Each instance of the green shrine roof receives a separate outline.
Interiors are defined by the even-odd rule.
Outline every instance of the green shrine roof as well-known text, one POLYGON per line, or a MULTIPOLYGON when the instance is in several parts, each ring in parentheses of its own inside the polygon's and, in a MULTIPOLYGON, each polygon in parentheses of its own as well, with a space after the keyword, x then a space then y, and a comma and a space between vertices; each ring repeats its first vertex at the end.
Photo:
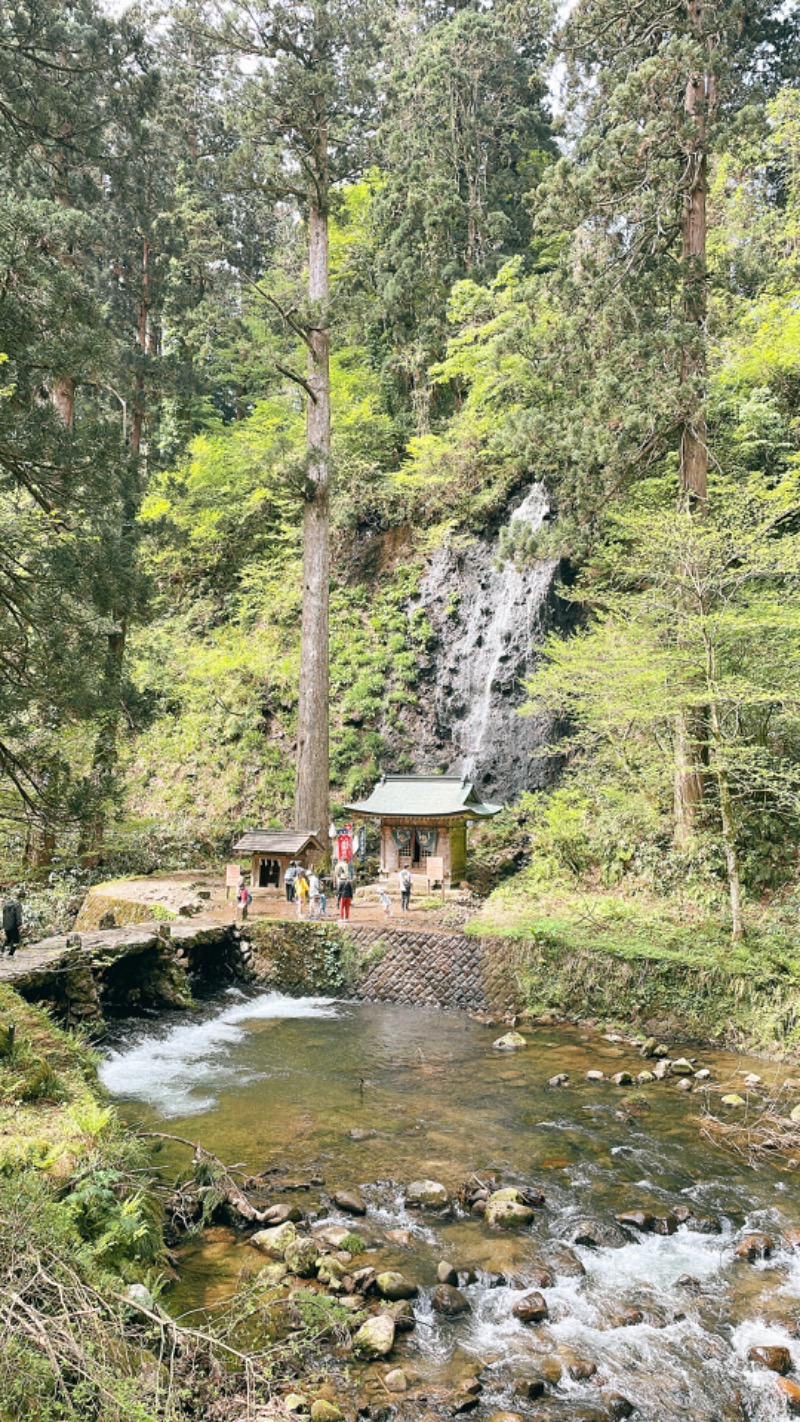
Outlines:
POLYGON ((443 817, 486 818, 499 813, 503 806, 481 802, 471 780, 459 776, 430 775, 384 775, 366 800, 347 805, 346 809, 359 813, 384 817, 443 817))

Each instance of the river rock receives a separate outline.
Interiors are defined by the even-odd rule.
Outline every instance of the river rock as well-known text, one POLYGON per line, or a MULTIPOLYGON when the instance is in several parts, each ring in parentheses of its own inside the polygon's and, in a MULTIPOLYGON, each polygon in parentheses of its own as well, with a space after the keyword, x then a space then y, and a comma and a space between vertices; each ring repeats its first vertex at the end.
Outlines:
POLYGON ((695 1072, 695 1081, 700 1082, 705 1082, 711 1079, 711 1071, 707 1068, 703 1068, 695 1072))
POLYGON ((745 1106, 747 1104, 744 1098, 737 1093, 733 1092, 724 1095, 720 1098, 721 1104, 733 1107, 745 1106))
POLYGON ((603 1396, 604 1413, 609 1422, 622 1422, 634 1414, 634 1406, 629 1400, 619 1393, 610 1393, 603 1396))
POLYGON ((762 1085, 762 1078, 757 1073, 749 1073, 745 1075, 743 1082, 744 1086, 749 1089, 754 1089, 761 1085, 762 1085))
POLYGON ((346 1213, 356 1216, 363 1216, 367 1214, 366 1206, 358 1190, 352 1189, 343 1189, 335 1192, 332 1198, 337 1207, 346 1213))
POLYGON ((539 1323, 545 1320, 549 1314, 547 1303, 541 1293, 535 1291, 525 1295, 512 1306, 512 1314, 523 1323, 539 1323))
POLYGON ((778 1379, 778 1386, 786 1404, 789 1412, 793 1415, 800 1415, 800 1385, 787 1378, 782 1377, 778 1379))
POLYGON ((640 1049, 641 1056, 645 1058, 653 1058, 656 1054, 658 1043, 656 1038, 651 1036, 643 1043, 640 1049))
POLYGON ((575 1222, 569 1227, 567 1237, 570 1243, 591 1247, 603 1247, 620 1248, 630 1242, 630 1236, 621 1228, 610 1222, 583 1218, 575 1222))
POLYGON ((441 1261, 437 1267, 437 1276, 438 1282, 454 1286, 458 1286, 458 1274, 456 1268, 446 1261, 441 1261))
POLYGON ((682 1077, 678 1082, 678 1089, 685 1093, 690 1093, 693 1089, 692 1080, 687 1077, 682 1077))
POLYGON ((566 1086, 569 1081, 568 1073, 559 1073, 548 1079, 548 1086, 556 1088, 566 1086))
POLYGON ((365 1358, 374 1359, 387 1356, 394 1346, 395 1334, 395 1319, 388 1313, 381 1313, 368 1318, 354 1336, 353 1347, 355 1354, 365 1358))
POLYGON ((617 1328, 637 1326, 644 1321, 644 1315, 642 1311, 634 1307, 630 1307, 622 1310, 620 1314, 616 1315, 613 1320, 613 1327, 617 1328))
POLYGON ((251 1236, 249 1243, 270 1257, 277 1259, 283 1259, 287 1246, 298 1237, 296 1227, 290 1220, 280 1225, 261 1230, 251 1236))
POLYGON ((337 1405, 324 1398, 319 1398, 312 1403, 310 1411, 311 1422, 343 1422, 344 1415, 337 1405))
POLYGON ((301 1394, 293 1392, 285 1395, 281 1400, 284 1410, 293 1413, 301 1411, 305 1411, 308 1406, 307 1398, 301 1394))
POLYGON ((621 1213, 616 1216, 617 1223, 624 1228, 634 1229, 640 1232, 653 1232, 655 1221, 653 1214, 640 1210, 635 1210, 621 1213))
POLYGON ((537 1360, 537 1370, 546 1381, 555 1386, 560 1382, 563 1372, 563 1367, 561 1359, 554 1354, 537 1360))
POLYGON ((416 1325, 416 1317, 411 1303, 407 1300, 401 1300, 391 1306, 389 1312, 394 1320, 396 1331, 402 1333, 412 1331, 416 1325))
POLYGON ((351 1231, 346 1225, 326 1225, 314 1231, 314 1238, 321 1244, 333 1250, 338 1250, 350 1235, 351 1231))
POLYGON ((378 1133, 375 1129, 367 1128, 353 1128, 348 1133, 348 1138, 355 1142, 362 1142, 376 1138, 378 1133))
POLYGON ((347 1273, 345 1265, 337 1259, 330 1257, 323 1257, 318 1264, 317 1276, 319 1281, 335 1292, 343 1287, 343 1281, 347 1273))
POLYGON ((800 1104, 794 1106, 791 1110, 789 1114, 789 1119, 795 1122, 800 1121, 800 1104))
POLYGON ((720 1222, 716 1217, 690 1214, 685 1221, 686 1231, 703 1234, 717 1234, 721 1233, 721 1226, 720 1222))
POLYGON ((401 1273, 394 1271, 386 1271, 376 1275, 375 1283, 379 1294, 390 1302, 395 1302, 416 1297, 419 1291, 415 1284, 405 1279, 401 1273))
POLYGON ((372 1266, 366 1266, 352 1273, 353 1290, 357 1292, 366 1293, 374 1288, 377 1270, 372 1266))
POLYGON ((654 1082, 656 1078, 653 1071, 648 1070, 643 1070, 636 1075, 636 1083, 639 1085, 644 1085, 654 1082))
POLYGON ((658 1061, 653 1069, 653 1076, 655 1080, 664 1080, 669 1075, 670 1067, 670 1062, 668 1058, 663 1058, 658 1061))
POLYGON ((598 1069, 593 1069, 586 1072, 585 1077, 586 1081, 597 1083, 605 1080, 605 1076, 604 1072, 598 1069))
POLYGON ((445 1284, 438 1284, 433 1292, 432 1305, 436 1312, 449 1316, 457 1316, 471 1311, 471 1304, 464 1294, 456 1287, 445 1284))
POLYGON ((691 1207, 681 1203, 673 1207, 671 1212, 675 1219, 680 1223, 686 1223, 693 1214, 691 1207))
POLYGON ((513 1380, 513 1389, 516 1395, 530 1400, 534 1400, 541 1397, 544 1393, 545 1387, 544 1381, 540 1378, 519 1377, 513 1380))
POLYGON ((791 1354, 786 1347, 778 1346, 761 1345, 750 1348, 748 1352, 748 1359, 774 1372, 784 1375, 791 1370, 792 1362, 791 1354))
POLYGON ((513 1411, 503 1410, 491 1414, 488 1419, 488 1422, 526 1422, 521 1414, 513 1411))
POLYGON ((670 1074, 676 1076, 694 1076, 694 1065, 686 1058, 679 1058, 671 1061, 670 1066, 670 1074))
POLYGON ((280 1203, 270 1207, 264 1211, 264 1224, 271 1227, 289 1222, 296 1223, 302 1219, 302 1212, 295 1206, 284 1203, 280 1203))
POLYGON ((657 1235, 666 1236, 671 1236, 678 1230, 678 1220, 672 1215, 655 1217, 653 1224, 653 1230, 657 1235))
POLYGON ((787 1247, 796 1250, 800 1250, 800 1227, 791 1227, 784 1231, 783 1238, 787 1247))
POLYGON ((385 1386, 389 1392, 398 1393, 403 1393, 407 1390, 408 1384, 407 1376, 402 1368, 396 1368, 391 1370, 384 1376, 383 1381, 385 1386))
POLYGON ((428 1180, 419 1180, 411 1183, 407 1188, 405 1198, 406 1207, 439 1210, 448 1208, 450 1203, 449 1195, 445 1187, 441 1183, 428 1180))
POLYGON ((151 1312, 156 1312, 156 1302, 150 1291, 142 1283, 132 1283, 125 1290, 125 1297, 129 1304, 138 1309, 145 1309, 151 1312))
POLYGON ((413 1234, 409 1229, 399 1228, 387 1231, 386 1236, 387 1241, 404 1248, 409 1247, 413 1241, 413 1234))
POLYGON ((774 1251, 774 1241, 769 1235, 762 1233, 754 1233, 746 1236, 738 1243, 734 1251, 736 1257, 747 1262, 753 1262, 758 1259, 769 1258, 774 1251))
POLYGON ((633 1084, 633 1078, 631 1073, 627 1071, 622 1071, 615 1074, 610 1078, 613 1085, 620 1086, 627 1086, 633 1084))
POLYGON ((315 1273, 319 1256, 316 1241, 307 1237, 298 1237, 287 1243, 284 1251, 284 1261, 291 1272, 303 1278, 311 1277, 315 1273))
POLYGON ((520 1227, 530 1224, 535 1217, 533 1208, 513 1200, 496 1200, 491 1196, 485 1207, 485 1217, 489 1225, 496 1228, 511 1228, 520 1227))
POLYGON ((597 1372, 597 1366, 592 1360, 577 1360, 567 1365, 567 1371, 570 1377, 574 1381, 586 1381, 595 1376, 597 1372))
POLYGON ((494 1041, 492 1045, 494 1049, 501 1051, 515 1051, 527 1047, 528 1044, 526 1038, 520 1033, 516 1031, 510 1031, 494 1041))

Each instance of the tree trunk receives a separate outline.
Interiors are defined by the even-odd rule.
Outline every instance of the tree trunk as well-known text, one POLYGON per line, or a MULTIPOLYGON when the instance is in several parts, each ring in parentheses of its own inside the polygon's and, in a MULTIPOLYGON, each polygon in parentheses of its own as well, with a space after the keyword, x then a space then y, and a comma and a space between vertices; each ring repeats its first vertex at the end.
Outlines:
MULTIPOLYGON (((695 136, 687 154, 688 178, 684 196, 683 233, 683 302, 685 318, 691 330, 681 353, 681 393, 684 413, 680 452, 680 502, 702 509, 707 497, 708 445, 705 407, 707 287, 707 110, 711 85, 710 77, 705 72, 689 76, 685 93, 684 107, 695 136)), ((676 840, 683 846, 690 845, 696 832, 698 812, 704 797, 703 766, 700 745, 702 738, 688 713, 677 717, 675 736, 674 806, 676 840)), ((702 38, 703 0, 689 0, 689 23, 695 37, 702 38)))
POLYGON ((744 939, 744 928, 742 904, 742 890, 735 816, 727 774, 721 761, 722 734, 713 684, 710 688, 711 708, 710 712, 711 726, 715 749, 714 760, 714 769, 719 795, 720 818, 725 856, 732 916, 732 939, 735 944, 744 939))
POLYGON ((328 275, 327 140, 324 125, 320 125, 317 196, 309 213, 309 291, 313 324, 309 330, 307 423, 308 489, 303 528, 303 593, 298 716, 298 738, 294 828, 326 836, 328 819, 329 773, 329 579, 330 575, 329 508, 330 452, 331 441, 328 315, 328 275))

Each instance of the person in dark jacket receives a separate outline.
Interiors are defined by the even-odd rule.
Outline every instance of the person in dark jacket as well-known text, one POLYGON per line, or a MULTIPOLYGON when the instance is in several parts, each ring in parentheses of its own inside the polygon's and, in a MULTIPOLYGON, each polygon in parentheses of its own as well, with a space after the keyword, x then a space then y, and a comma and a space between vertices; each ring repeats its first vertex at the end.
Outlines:
POLYGON ((353 886, 351 878, 347 877, 339 882, 337 889, 337 896, 339 907, 339 919, 349 919, 351 904, 353 896, 353 886))
POLYGON ((9 900, 3 905, 2 923, 5 939, 5 947, 8 952, 9 956, 13 956, 19 946, 22 926, 22 907, 18 900, 9 900))

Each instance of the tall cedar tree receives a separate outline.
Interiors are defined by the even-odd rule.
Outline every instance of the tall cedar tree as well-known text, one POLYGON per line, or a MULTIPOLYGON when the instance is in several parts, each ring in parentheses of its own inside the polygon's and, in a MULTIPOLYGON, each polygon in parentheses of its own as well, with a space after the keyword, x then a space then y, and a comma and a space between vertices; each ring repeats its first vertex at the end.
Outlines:
POLYGON ((131 559, 117 559, 123 545, 129 546, 137 496, 135 464, 123 449, 114 344, 103 317, 111 267, 105 227, 111 135, 130 121, 141 78, 138 34, 104 15, 91 0, 59 5, 43 0, 35 5, 10 4, 0 13, 0 159, 6 196, 1 231, 3 344, 9 359, 9 392, 0 409, 0 463, 4 521, 10 521, 2 576, 6 671, 3 684, 4 772, 24 804, 30 860, 46 859, 52 851, 56 825, 83 819, 94 792, 89 781, 76 779, 84 756, 70 757, 70 742, 103 721, 121 686, 103 673, 111 633, 104 633, 133 582, 131 559))
POLYGON ((371 114, 379 59, 382 10, 379 0, 315 0, 303 5, 236 0, 219 8, 219 37, 237 67, 232 88, 234 123, 242 138, 238 164, 240 190, 250 188, 296 208, 306 223, 308 273, 307 300, 287 306, 272 294, 269 298, 306 351, 306 373, 284 370, 305 392, 307 405, 307 460, 303 522, 303 591, 295 811, 295 826, 324 834, 328 820, 329 774, 329 632, 331 433, 330 396, 329 219, 336 186, 355 177, 363 165, 372 127, 371 114))

